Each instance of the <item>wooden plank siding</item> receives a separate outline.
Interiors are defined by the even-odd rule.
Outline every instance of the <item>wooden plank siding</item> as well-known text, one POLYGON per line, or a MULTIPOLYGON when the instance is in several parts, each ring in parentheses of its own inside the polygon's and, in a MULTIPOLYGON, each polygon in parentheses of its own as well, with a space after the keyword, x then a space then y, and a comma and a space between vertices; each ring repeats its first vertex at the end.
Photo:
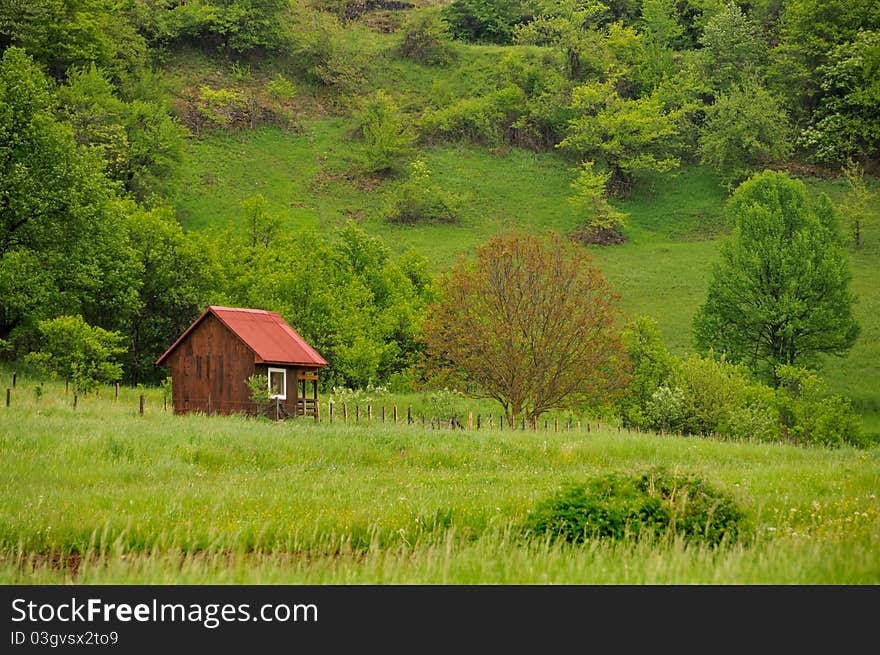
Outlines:
MULTIPOLYGON (((297 415, 297 401, 300 395, 299 374, 314 374, 314 370, 279 364, 256 363, 253 352, 232 332, 215 317, 209 314, 169 356, 166 363, 172 374, 172 401, 174 413, 181 414, 191 412, 217 413, 226 414, 239 412, 254 413, 257 409, 251 399, 247 379, 254 374, 267 376, 269 367, 287 370, 287 398, 279 402, 282 413, 291 416, 297 415)), ((274 403, 268 413, 274 413, 274 403)))

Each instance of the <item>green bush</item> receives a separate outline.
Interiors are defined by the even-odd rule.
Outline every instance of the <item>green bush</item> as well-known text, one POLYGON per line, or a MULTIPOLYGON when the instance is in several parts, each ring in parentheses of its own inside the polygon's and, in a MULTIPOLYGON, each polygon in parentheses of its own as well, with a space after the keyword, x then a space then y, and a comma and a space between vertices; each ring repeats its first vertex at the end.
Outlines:
POLYGON ((234 124, 243 122, 246 118, 248 113, 248 106, 246 98, 239 92, 230 88, 212 89, 206 86, 201 86, 197 106, 198 111, 206 120, 210 126, 219 127, 229 127, 234 124))
POLYGON ((520 0, 455 0, 443 8, 442 15, 449 25, 449 29, 455 38, 470 42, 483 42, 507 44, 512 42, 515 26, 522 21, 528 12, 527 3, 520 0))
POLYGON ((651 421, 647 415, 648 404, 659 387, 665 384, 670 375, 675 359, 666 348, 655 319, 649 316, 640 316, 626 326, 622 336, 629 364, 629 380, 625 394, 616 399, 615 407, 625 427, 650 427, 651 421))
POLYGON ((747 369, 730 363, 723 358, 715 359, 711 355, 706 357, 693 355, 680 360, 674 368, 670 380, 670 386, 679 388, 683 393, 683 404, 680 424, 676 429, 691 434, 710 433, 714 432, 727 433, 730 413, 733 409, 744 405, 746 391, 750 384, 750 375, 747 369))
POLYGON ((457 221, 454 199, 432 183, 430 171, 423 160, 417 159, 410 164, 410 176, 391 195, 386 211, 386 217, 389 222, 406 224, 432 222, 451 223, 457 221))
POLYGON ((528 537, 545 537, 577 544, 593 539, 627 539, 669 537, 715 545, 739 540, 746 532, 745 514, 733 499, 693 475, 672 474, 657 468, 642 474, 610 474, 596 477, 583 484, 568 484, 555 494, 538 504, 523 525, 523 534, 528 537))
POLYGON ((497 145, 502 143, 513 125, 525 110, 525 94, 520 87, 510 84, 503 88, 479 97, 462 99, 446 107, 434 110, 427 110, 423 116, 420 127, 423 139, 430 142, 463 140, 486 145, 497 145))
POLYGON ((361 164, 367 173, 387 174, 398 168, 401 161, 412 154, 413 137, 405 124, 404 117, 395 103, 387 94, 380 90, 368 97, 358 115, 358 130, 362 138, 360 153, 361 164))
POLYGON ((783 365, 776 368, 776 375, 779 382, 779 414, 784 437, 802 444, 814 444, 835 447, 845 445, 866 446, 871 441, 862 434, 862 420, 853 408, 850 401, 840 396, 829 394, 827 384, 813 372, 793 366, 783 365))
POLYGON ((402 55, 407 58, 422 64, 442 66, 450 64, 454 59, 454 52, 451 45, 448 27, 437 9, 426 9, 411 15, 405 23, 402 30, 402 38, 398 49, 402 55))

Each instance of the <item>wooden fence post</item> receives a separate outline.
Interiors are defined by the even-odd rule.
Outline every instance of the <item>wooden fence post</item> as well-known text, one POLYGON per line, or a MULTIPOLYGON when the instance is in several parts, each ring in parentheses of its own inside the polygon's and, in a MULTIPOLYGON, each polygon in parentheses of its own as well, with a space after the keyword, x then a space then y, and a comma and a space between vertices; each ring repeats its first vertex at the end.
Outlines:
POLYGON ((167 412, 167 395, 165 396, 163 396, 163 412, 167 412))
MULTIPOLYGON (((139 398, 139 413, 142 417, 144 413, 144 396, 142 393, 139 398)), ((76 396, 74 396, 74 400, 75 398, 74 404, 76 404, 76 396)))
POLYGON ((398 409, 396 404, 394 404, 392 409, 393 415, 393 421, 396 425, 398 422, 398 409))
POLYGON ((356 405, 355 417, 355 421, 356 423, 359 421, 360 411, 359 405, 356 405))
POLYGON ((479 430, 481 427, 481 415, 479 414, 477 414, 477 418, 476 425, 477 430, 479 430))
POLYGON ((367 414, 368 422, 372 422, 372 407, 369 403, 367 409, 367 414))
POLYGON ((383 403, 381 410, 381 422, 384 424, 386 421, 386 409, 383 403))
POLYGON ((6 407, 10 407, 11 397, 11 389, 7 387, 6 392, 6 407))
POLYGON ((119 382, 115 382, 115 400, 118 400, 119 392, 119 382))
POLYGON ((413 424, 412 407, 408 405, 407 415, 407 419, 409 424, 413 424))
POLYGON ((558 432, 559 431, 558 426, 558 417, 556 418, 554 418, 554 432, 558 432))
POLYGON ((472 430, 474 425, 473 422, 473 414, 472 412, 468 412, 468 430, 472 430))
POLYGON ((13 372, 12 379, 12 388, 16 388, 17 373, 18 372, 13 372))
POLYGON ((343 417, 344 423, 348 424, 347 423, 348 418, 347 403, 343 403, 343 417))
POLYGON ((74 393, 73 406, 74 409, 76 409, 78 400, 78 394, 76 393, 74 393))
POLYGON ((328 412, 329 422, 332 423, 333 419, 334 403, 331 401, 329 401, 328 408, 328 412))

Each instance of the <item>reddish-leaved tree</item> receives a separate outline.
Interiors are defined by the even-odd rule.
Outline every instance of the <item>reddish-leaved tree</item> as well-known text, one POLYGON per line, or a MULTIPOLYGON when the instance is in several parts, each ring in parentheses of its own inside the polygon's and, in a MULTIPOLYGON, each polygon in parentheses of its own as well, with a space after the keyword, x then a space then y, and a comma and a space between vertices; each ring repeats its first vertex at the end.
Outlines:
POLYGON ((585 250, 552 233, 547 240, 514 232, 497 236, 477 250, 475 261, 460 260, 440 281, 440 300, 430 306, 423 332, 429 357, 455 368, 467 383, 470 394, 496 399, 502 406, 510 424, 515 425, 519 416, 530 421, 546 411, 578 404, 603 402, 613 396, 624 385, 626 355, 621 343, 615 294, 585 250))

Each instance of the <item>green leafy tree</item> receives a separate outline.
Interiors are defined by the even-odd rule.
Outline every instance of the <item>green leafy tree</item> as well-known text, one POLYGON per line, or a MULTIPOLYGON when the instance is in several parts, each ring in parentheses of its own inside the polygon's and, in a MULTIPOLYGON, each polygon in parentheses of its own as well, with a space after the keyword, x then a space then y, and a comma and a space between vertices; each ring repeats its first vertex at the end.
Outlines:
POLYGON ((454 0, 443 8, 442 15, 449 26, 450 31, 454 38, 471 42, 477 42, 506 44, 512 41, 514 28, 525 15, 524 7, 526 3, 521 0, 454 0))
POLYGON ((581 2, 577 0, 565 0, 561 2, 540 2, 537 16, 531 20, 520 24, 515 28, 514 35, 516 44, 549 46, 562 53, 565 74, 570 80, 581 81, 604 76, 617 67, 614 56, 602 27, 609 18, 608 7, 600 2, 581 2))
POLYGON ((694 318, 694 332, 698 348, 725 353, 732 362, 741 362, 766 379, 774 381, 775 369, 779 364, 812 365, 821 354, 843 355, 854 342, 859 330, 852 313, 855 297, 849 287, 851 276, 837 225, 837 218, 831 201, 824 194, 816 201, 811 200, 803 183, 782 173, 764 171, 744 182, 728 200, 728 212, 734 223, 733 235, 722 245, 720 262, 713 269, 706 300, 694 318))
POLYGON ((7 48, 0 61, 0 198, 0 320, 0 333, 4 338, 14 332, 23 338, 34 331, 38 320, 62 314, 82 314, 88 323, 116 330, 126 324, 136 306, 140 272, 129 243, 125 220, 126 208, 105 176, 99 156, 76 143, 71 128, 55 119, 56 104, 49 82, 30 57, 17 47, 7 48))
POLYGON ((26 362, 39 368, 53 377, 60 377, 70 382, 78 393, 95 390, 99 384, 117 381, 122 377, 122 365, 116 359, 125 352, 124 335, 88 325, 81 316, 66 316, 40 321, 39 328, 42 344, 40 349, 27 355, 26 362))
POLYGON ((809 125, 803 131, 798 143, 809 153, 812 161, 827 164, 839 164, 850 158, 868 159, 875 156, 880 149, 880 67, 880 31, 861 31, 853 40, 835 47, 829 54, 827 63, 819 67, 817 71, 821 84, 821 95, 809 125))
POLYGON ((707 77, 713 82, 716 89, 723 90, 727 89, 760 70, 766 58, 768 47, 758 27, 743 12, 739 5, 729 1, 722 10, 716 13, 708 20, 700 40, 707 77))
POLYGON ((550 409, 608 402, 624 382, 623 351, 616 323, 618 315, 613 292, 584 249, 574 246, 555 234, 546 242, 538 237, 513 232, 499 235, 477 249, 475 261, 460 260, 441 282, 438 301, 430 306, 423 330, 427 351, 434 361, 449 366, 461 376, 470 394, 497 400, 512 426, 521 417, 531 421, 550 409))
POLYGON ((674 0, 644 0, 642 4, 641 27, 651 40, 661 46, 672 49, 680 45, 680 40, 684 31, 679 21, 674 0))
POLYGON ((864 168, 860 163, 850 159, 843 167, 842 172, 847 184, 847 192, 840 206, 841 213, 848 222, 849 231, 853 244, 857 250, 861 247, 863 232, 868 215, 868 206, 874 194, 868 187, 864 175, 864 168))
POLYGON ((572 107, 577 116, 569 122, 568 134, 557 146, 587 159, 600 162, 613 172, 615 182, 629 184, 640 174, 650 171, 665 172, 678 167, 680 163, 677 151, 683 113, 679 108, 667 108, 660 96, 656 94, 633 100, 624 99, 616 92, 612 81, 585 84, 574 88, 572 95, 572 107))
POLYGON ((57 95, 60 106, 60 114, 74 129, 77 142, 95 150, 107 164, 105 170, 109 177, 120 182, 140 201, 163 191, 167 181, 177 169, 183 158, 183 140, 189 132, 170 115, 169 111, 160 100, 123 100, 107 75, 92 64, 89 68, 69 70, 68 84, 58 88, 57 95))
POLYGON ((756 81, 752 80, 719 95, 715 104, 706 110, 706 118, 701 130, 699 149, 702 162, 711 166, 720 173, 723 182, 731 189, 757 171, 784 162, 793 152, 793 132, 783 109, 773 96, 756 81))
POLYGON ((209 303, 220 283, 222 252, 210 242, 210 238, 198 233, 185 233, 171 211, 166 208, 130 208, 128 221, 129 241, 140 270, 135 311, 122 328, 128 339, 128 349, 123 359, 126 377, 132 384, 160 382, 162 375, 153 362, 184 331, 209 303))
POLYGON ((448 26, 438 8, 428 8, 412 13, 406 20, 401 31, 402 35, 398 48, 402 55, 417 62, 428 65, 442 66, 450 64, 454 58, 454 51, 450 42, 451 36, 448 26))
POLYGON ((226 254, 222 274, 230 303, 256 307, 268 307, 280 312, 330 364, 321 374, 322 385, 362 387, 408 369, 421 358, 420 326, 425 306, 433 297, 433 287, 425 258, 411 252, 394 261, 385 242, 369 235, 352 221, 332 231, 329 239, 312 231, 281 232, 266 244, 251 245, 250 235, 241 232, 220 234, 226 254))
POLYGON ((147 60, 146 44, 134 25, 127 7, 104 0, 29 0, 25 2, 3 0, 0 4, 0 51, 10 45, 23 48, 57 80, 63 80, 69 68, 87 66, 93 63, 109 73, 117 83, 144 67, 147 60))
POLYGON ((800 127, 809 124, 814 111, 824 95, 822 75, 815 74, 829 62, 829 57, 836 47, 855 41, 860 30, 876 30, 880 22, 880 6, 873 0, 787 0, 779 18, 778 43, 771 52, 767 73, 771 85, 781 97, 786 98, 787 107, 800 127))

